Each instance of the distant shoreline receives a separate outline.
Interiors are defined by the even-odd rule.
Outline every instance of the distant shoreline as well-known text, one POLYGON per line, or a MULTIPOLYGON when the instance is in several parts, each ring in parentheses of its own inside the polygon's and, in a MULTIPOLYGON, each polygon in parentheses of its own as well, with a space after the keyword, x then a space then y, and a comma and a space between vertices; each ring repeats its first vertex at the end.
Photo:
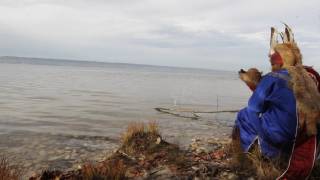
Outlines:
POLYGON ((106 67, 111 65, 118 66, 129 67, 127 66, 141 68, 145 67, 150 68, 164 69, 181 70, 202 71, 220 73, 231 73, 234 71, 222 70, 213 69, 201 68, 179 67, 175 66, 168 66, 154 65, 142 64, 124 63, 108 62, 98 61, 92 60, 94 61, 84 60, 65 59, 53 58, 47 58, 31 57, 9 56, 0 56, 0 63, 21 64, 26 64, 47 65, 71 65, 78 66, 80 62, 81 63, 85 64, 85 66, 99 67, 106 67))

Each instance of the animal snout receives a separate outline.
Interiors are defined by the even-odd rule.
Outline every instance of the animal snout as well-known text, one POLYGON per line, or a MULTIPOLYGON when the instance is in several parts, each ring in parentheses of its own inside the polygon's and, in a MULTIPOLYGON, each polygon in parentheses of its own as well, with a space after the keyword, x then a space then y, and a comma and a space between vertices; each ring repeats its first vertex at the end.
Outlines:
POLYGON ((246 71, 242 69, 240 69, 239 73, 238 71, 239 74, 244 73, 246 73, 246 71))

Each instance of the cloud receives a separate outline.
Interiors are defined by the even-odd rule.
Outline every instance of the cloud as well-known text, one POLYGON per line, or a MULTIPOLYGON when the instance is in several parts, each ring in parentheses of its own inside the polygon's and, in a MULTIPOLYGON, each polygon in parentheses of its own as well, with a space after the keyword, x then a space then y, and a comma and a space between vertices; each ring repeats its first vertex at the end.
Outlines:
POLYGON ((282 29, 281 21, 285 21, 292 26, 305 57, 306 61, 320 67, 320 63, 314 59, 320 54, 315 50, 320 47, 319 37, 320 23, 319 2, 315 0, 306 1, 278 0, 263 1, 243 0, 238 1, 224 0, 166 0, 159 1, 153 0, 52 0, 1 0, 0 5, 0 10, 3 14, 0 18, 0 55, 7 55, 66 58, 90 60, 121 62, 174 66, 199 67, 234 70, 249 66, 257 66, 265 69, 269 67, 266 55, 268 50, 269 26, 276 25, 282 29))

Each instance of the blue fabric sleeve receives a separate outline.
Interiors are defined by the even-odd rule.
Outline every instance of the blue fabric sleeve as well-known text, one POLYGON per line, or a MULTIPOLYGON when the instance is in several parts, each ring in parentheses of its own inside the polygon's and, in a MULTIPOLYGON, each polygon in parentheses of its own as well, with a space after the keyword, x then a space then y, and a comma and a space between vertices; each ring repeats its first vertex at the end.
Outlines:
POLYGON ((265 75, 267 76, 264 76, 258 85, 256 89, 253 93, 249 100, 248 105, 248 109, 253 112, 260 113, 266 112, 265 111, 267 107, 267 100, 270 95, 272 92, 273 86, 275 81, 274 78, 269 75, 265 75))

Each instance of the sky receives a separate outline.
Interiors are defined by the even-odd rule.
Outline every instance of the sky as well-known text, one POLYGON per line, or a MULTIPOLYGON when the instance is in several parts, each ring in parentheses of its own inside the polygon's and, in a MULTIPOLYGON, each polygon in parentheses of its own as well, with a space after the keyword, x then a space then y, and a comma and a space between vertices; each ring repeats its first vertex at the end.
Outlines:
POLYGON ((266 71, 270 69, 268 57, 270 27, 274 26, 281 30, 283 29, 282 21, 290 25, 294 32, 296 40, 302 52, 305 64, 314 66, 320 70, 320 0, 188 0, 0 0, 0 56, 16 56, 69 59, 95 61, 143 64, 170 66, 204 68, 235 71, 241 68, 256 67, 266 71))

